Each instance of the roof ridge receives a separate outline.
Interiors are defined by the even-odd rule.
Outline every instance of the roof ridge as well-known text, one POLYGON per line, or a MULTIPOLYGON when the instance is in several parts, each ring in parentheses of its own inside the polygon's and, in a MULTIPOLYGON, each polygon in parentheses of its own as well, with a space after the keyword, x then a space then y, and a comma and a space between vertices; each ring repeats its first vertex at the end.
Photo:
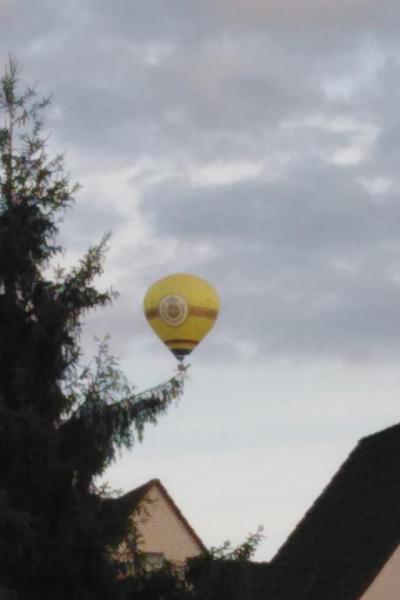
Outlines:
POLYGON ((376 439, 388 434, 393 433, 394 433, 397 429, 400 435, 400 422, 398 422, 383 429, 373 433, 364 436, 359 440, 358 445, 369 441, 373 441, 376 439))
POLYGON ((173 499, 170 495, 165 487, 159 479, 153 479, 152 482, 158 486, 171 507, 174 511, 176 515, 184 525, 189 532, 194 538, 201 548, 203 552, 208 550, 201 539, 187 520, 173 499))
POLYGON ((187 520, 159 478, 153 478, 140 486, 126 493, 119 498, 126 501, 132 499, 135 505, 134 510, 138 508, 148 490, 153 486, 157 486, 168 503, 178 518, 190 534, 197 542, 203 552, 207 551, 207 548, 201 539, 187 520))
POLYGON ((360 593, 365 591, 400 542, 400 507, 397 499, 400 492, 400 422, 359 440, 300 520, 271 560, 276 563, 309 565, 320 571, 310 591, 310 599, 322 598, 339 600, 360 597, 360 593), (345 579, 340 580, 334 588, 329 588, 332 569, 346 572, 345 579), (341 552, 340 548, 345 548, 345 553, 341 552), (344 588, 340 592, 339 584, 344 588), (375 544, 369 543, 372 538, 375 544))

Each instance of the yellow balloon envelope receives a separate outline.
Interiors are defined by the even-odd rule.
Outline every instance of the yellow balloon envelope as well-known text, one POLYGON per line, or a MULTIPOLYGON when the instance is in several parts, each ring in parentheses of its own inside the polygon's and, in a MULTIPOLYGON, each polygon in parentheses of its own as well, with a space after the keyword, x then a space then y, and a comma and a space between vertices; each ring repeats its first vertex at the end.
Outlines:
POLYGON ((144 300, 144 309, 147 320, 154 331, 180 361, 192 351, 212 328, 219 312, 219 297, 214 288, 204 279, 188 274, 176 274, 165 277, 153 284, 146 293, 144 300))

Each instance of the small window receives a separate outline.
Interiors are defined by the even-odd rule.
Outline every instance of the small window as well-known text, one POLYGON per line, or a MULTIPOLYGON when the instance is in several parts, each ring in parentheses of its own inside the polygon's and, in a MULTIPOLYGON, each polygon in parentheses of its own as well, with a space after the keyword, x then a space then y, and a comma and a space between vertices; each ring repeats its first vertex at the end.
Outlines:
POLYGON ((149 570, 153 570, 158 569, 162 567, 165 561, 165 558, 163 553, 154 553, 150 552, 144 554, 144 559, 146 567, 149 570))

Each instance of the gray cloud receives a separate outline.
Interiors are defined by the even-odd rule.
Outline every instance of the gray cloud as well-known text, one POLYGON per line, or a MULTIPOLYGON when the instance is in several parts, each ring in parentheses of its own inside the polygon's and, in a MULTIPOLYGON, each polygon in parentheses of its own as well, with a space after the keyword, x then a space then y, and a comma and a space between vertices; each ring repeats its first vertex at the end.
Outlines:
POLYGON ((298 169, 278 183, 258 182, 239 183, 217 188, 196 188, 174 181, 158 186, 144 200, 142 208, 150 214, 157 234, 195 242, 207 241, 220 249, 219 258, 208 265, 210 275, 218 284, 224 297, 225 327, 243 340, 253 341, 264 354, 324 354, 329 356, 359 358, 383 356, 399 351, 400 339, 395 325, 400 292, 399 280, 400 248, 398 229, 400 207, 396 197, 387 196, 383 205, 372 202, 368 193, 355 183, 355 172, 332 166, 308 168, 302 164, 303 170, 298 169))
MULTIPOLYGON (((119 265, 144 264, 135 268, 135 279, 143 287, 151 260, 155 277, 167 269, 196 270, 216 282, 225 301, 219 331, 211 347, 225 355, 241 343, 252 345, 262 356, 281 355, 395 359, 400 348, 400 339, 396 326, 399 301, 399 220, 400 54, 397 39, 400 5, 395 0, 323 3, 313 0, 295 3, 284 0, 206 0, 199 2, 149 0, 145 3, 68 0, 61 9, 49 0, 34 8, 25 0, 4 4, 0 34, 0 53, 14 52, 24 63, 28 82, 38 81, 45 91, 54 91, 55 101, 49 124, 58 143, 104 167, 135 165, 144 157, 153 161, 148 173, 141 172, 131 183, 132 192, 141 193, 140 215, 148 228, 149 240, 134 245, 135 257, 122 248, 119 265), (204 166, 228 167, 232 162, 232 181, 195 183, 195 174, 204 166), (234 177, 239 162, 262 165, 252 176, 234 177), (159 246, 173 241, 178 248, 168 260, 159 246), (201 261, 195 252, 203 247, 212 249, 201 261)), ((76 248, 91 241, 91 233, 113 228, 115 241, 129 217, 111 207, 93 206, 84 195, 82 204, 67 221, 64 238, 76 248)), ((125 334, 123 323, 130 308, 122 301, 113 319, 122 340, 125 334)), ((129 283, 120 275, 121 285, 130 291, 129 283)))
MULTIPOLYGON (((223 3, 201 2, 192 6, 180 1, 169 3, 167 11, 163 2, 148 2, 146 6, 122 1, 114 5, 104 2, 68 2, 60 13, 54 3, 45 2, 39 11, 20 1, 13 10, 9 9, 10 26, 5 28, 1 43, 5 51, 15 52, 25 63, 31 77, 45 81, 45 86, 53 90, 61 111, 54 123, 58 136, 66 143, 97 151, 99 143, 131 157, 143 152, 161 156, 172 153, 188 156, 220 154, 221 150, 238 152, 241 144, 258 149, 264 145, 267 132, 274 129, 281 119, 310 113, 324 102, 318 80, 322 71, 334 68, 338 61, 317 30, 310 36, 299 31, 300 41, 290 31, 274 29, 281 15, 278 9, 275 20, 264 15, 262 30, 236 20, 234 7, 229 11, 223 3), (306 49, 308 39, 313 39, 318 47, 306 49), (317 50, 324 64, 314 59, 317 50), (302 64, 298 60, 303 51, 302 64)), ((342 47, 341 60, 352 66, 353 40, 346 53, 342 47)))

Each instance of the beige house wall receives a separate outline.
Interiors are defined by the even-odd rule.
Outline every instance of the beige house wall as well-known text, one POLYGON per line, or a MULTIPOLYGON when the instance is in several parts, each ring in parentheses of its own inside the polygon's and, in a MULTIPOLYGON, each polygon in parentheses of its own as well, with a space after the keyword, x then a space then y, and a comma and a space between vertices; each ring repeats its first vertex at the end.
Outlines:
POLYGON ((139 511, 134 517, 141 541, 139 548, 146 553, 162 553, 167 560, 176 563, 183 563, 190 557, 196 556, 201 553, 202 549, 196 540, 195 540, 157 486, 152 486, 146 496, 139 511))
POLYGON ((400 599, 400 546, 397 548, 371 585, 360 599, 361 600, 395 600, 400 599))

